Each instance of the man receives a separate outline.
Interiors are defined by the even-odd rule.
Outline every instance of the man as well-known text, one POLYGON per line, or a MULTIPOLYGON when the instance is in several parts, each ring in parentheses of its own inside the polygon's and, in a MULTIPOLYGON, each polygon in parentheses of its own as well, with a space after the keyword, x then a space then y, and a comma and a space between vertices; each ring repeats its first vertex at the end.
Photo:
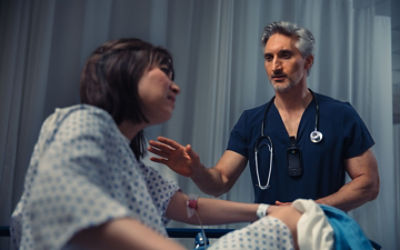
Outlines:
POLYGON ((190 145, 184 146, 170 139, 159 137, 158 141, 150 141, 150 151, 162 158, 152 157, 153 161, 164 163, 177 172, 191 178, 203 192, 217 196, 228 191, 233 185, 249 162, 255 194, 255 202, 274 203, 281 205, 287 204, 298 198, 314 199, 319 203, 330 205, 347 211, 355 208, 377 197, 379 190, 379 178, 376 160, 371 150, 374 142, 365 125, 350 104, 338 101, 326 96, 314 93, 307 87, 307 76, 313 64, 313 54, 314 38, 310 31, 287 22, 275 22, 265 27, 262 39, 264 50, 264 66, 269 79, 275 91, 275 97, 265 104, 256 108, 244 111, 231 133, 227 149, 214 167, 207 168, 201 163, 197 154, 193 152, 190 145), (346 171, 352 180, 345 184, 345 175, 346 171))

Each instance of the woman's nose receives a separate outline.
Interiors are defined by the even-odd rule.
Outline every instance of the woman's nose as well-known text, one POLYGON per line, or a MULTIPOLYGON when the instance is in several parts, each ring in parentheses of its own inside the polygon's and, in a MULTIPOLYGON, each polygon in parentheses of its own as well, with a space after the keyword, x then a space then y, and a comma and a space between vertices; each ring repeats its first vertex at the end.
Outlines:
POLYGON ((173 83, 170 85, 171 90, 176 94, 179 94, 180 92, 180 88, 175 82, 171 82, 173 83))

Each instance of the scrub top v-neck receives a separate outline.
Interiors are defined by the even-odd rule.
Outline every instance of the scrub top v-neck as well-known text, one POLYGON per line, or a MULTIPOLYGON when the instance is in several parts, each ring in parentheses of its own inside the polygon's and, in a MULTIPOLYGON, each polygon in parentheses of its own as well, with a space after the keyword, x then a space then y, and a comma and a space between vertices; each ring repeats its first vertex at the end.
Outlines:
MULTIPOLYGON (((270 136, 273 146, 273 153, 272 168, 270 180, 270 188, 262 191, 257 185, 257 180, 255 168, 254 147, 260 134, 262 122, 267 103, 255 108, 244 111, 231 132, 227 150, 231 150, 241 154, 249 160, 249 164, 255 197, 255 202, 273 203, 278 200, 284 202, 289 202, 298 198, 317 199, 331 194, 339 190, 345 180, 345 160, 359 155, 372 146, 374 142, 365 125, 355 110, 349 103, 338 101, 326 96, 315 93, 320 108, 319 123, 319 129, 324 133, 324 139, 318 143, 311 142, 310 134, 315 128, 315 117, 316 113, 314 99, 309 104, 302 115, 297 132, 296 143, 301 152, 301 161, 304 171, 301 177, 292 177, 288 175, 287 162, 287 149, 290 143, 290 138, 276 107, 273 103, 266 117, 264 134, 270 136)), ((259 160, 259 172, 261 183, 265 184, 268 178, 269 162, 268 149, 259 160)))

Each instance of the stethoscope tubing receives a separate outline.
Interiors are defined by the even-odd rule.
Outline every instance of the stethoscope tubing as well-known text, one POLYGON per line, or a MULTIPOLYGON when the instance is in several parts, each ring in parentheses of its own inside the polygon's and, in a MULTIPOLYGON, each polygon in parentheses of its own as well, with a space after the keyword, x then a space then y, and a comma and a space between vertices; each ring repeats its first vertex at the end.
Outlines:
MULTIPOLYGON (((272 141, 270 137, 264 135, 264 131, 266 122, 266 117, 273 102, 276 96, 272 97, 265 110, 261 126, 261 130, 260 137, 257 139, 254 150, 255 154, 255 165, 258 184, 257 186, 262 190, 265 190, 269 188, 270 179, 272 170, 273 147, 272 141), (261 141, 266 138, 270 142, 267 145, 270 152, 270 161, 269 172, 267 181, 266 185, 261 185, 261 182, 259 174, 258 157, 258 148, 261 141)), ((310 140, 314 143, 318 143, 322 140, 323 136, 319 129, 319 115, 320 117, 319 108, 319 104, 317 99, 313 91, 310 88, 309 90, 315 102, 316 115, 315 116, 315 125, 314 130, 310 134, 310 140)))
MULTIPOLYGON (((315 122, 314 131, 320 132, 319 131, 319 115, 320 117, 319 110, 319 103, 314 93, 310 88, 309 90, 315 102, 315 111, 316 109, 315 122)), ((275 96, 273 96, 269 102, 264 112, 261 129, 261 136, 259 137, 265 137, 264 133, 266 117, 272 105, 275 98, 275 96)))

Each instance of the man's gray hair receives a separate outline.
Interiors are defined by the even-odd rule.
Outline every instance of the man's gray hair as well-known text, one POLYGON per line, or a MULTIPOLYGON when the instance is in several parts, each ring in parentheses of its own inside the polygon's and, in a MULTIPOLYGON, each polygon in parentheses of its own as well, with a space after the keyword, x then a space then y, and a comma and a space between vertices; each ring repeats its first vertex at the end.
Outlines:
POLYGON ((296 24, 284 21, 274 22, 264 27, 264 31, 261 38, 262 44, 264 48, 269 39, 273 34, 277 33, 291 37, 297 38, 297 42, 295 44, 296 47, 300 52, 304 58, 309 56, 309 55, 313 54, 313 50, 315 42, 315 40, 311 32, 305 28, 296 26, 296 24))

